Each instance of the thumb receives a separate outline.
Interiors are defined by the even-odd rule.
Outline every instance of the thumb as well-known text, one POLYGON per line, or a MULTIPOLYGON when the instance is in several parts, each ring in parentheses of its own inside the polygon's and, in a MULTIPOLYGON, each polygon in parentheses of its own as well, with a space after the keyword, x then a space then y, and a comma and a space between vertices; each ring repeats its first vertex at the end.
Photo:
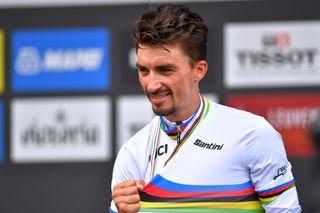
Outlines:
POLYGON ((142 191, 145 185, 145 182, 142 180, 138 180, 136 181, 136 185, 138 189, 138 190, 142 191))

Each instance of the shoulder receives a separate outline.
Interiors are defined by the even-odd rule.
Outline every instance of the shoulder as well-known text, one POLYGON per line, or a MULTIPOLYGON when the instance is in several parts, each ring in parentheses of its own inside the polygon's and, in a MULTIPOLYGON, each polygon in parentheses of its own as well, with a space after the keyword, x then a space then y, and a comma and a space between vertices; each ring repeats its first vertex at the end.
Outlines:
POLYGON ((213 120, 218 120, 223 123, 226 122, 228 126, 229 125, 233 123, 237 125, 254 127, 256 129, 265 128, 271 125, 266 121, 264 117, 257 115, 247 111, 238 109, 224 105, 218 104, 219 103, 210 102, 210 109, 211 113, 213 116, 213 120))
POLYGON ((219 129, 219 132, 223 132, 228 139, 233 139, 237 144, 242 146, 246 149, 252 150, 268 148, 273 147, 282 147, 283 145, 281 136, 271 125, 264 117, 245 111, 215 103, 211 102, 210 111, 211 111, 209 120, 210 124, 209 126, 214 126, 219 129))
POLYGON ((148 161, 148 157, 150 153, 150 146, 149 139, 152 132, 153 126, 155 126, 157 119, 153 119, 151 122, 139 131, 127 141, 123 144, 118 153, 115 161, 113 173, 113 178, 112 185, 128 180, 133 180, 144 179, 145 171, 148 161))

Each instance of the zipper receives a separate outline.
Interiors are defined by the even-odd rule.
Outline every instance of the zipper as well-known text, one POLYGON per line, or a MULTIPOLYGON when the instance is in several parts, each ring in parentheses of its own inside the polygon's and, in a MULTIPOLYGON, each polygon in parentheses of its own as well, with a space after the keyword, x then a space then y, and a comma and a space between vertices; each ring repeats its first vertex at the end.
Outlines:
POLYGON ((181 126, 182 122, 176 122, 177 134, 177 144, 179 144, 181 139, 181 132, 182 134, 181 126))

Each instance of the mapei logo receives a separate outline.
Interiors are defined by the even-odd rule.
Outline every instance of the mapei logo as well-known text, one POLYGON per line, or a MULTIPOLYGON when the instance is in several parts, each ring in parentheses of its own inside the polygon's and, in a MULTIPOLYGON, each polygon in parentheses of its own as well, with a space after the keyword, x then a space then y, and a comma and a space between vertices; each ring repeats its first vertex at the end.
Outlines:
POLYGON ((12 40, 13 57, 12 65, 13 69, 13 89, 16 91, 27 91, 48 90, 52 91, 75 90, 83 90, 108 89, 110 82, 110 39, 109 30, 102 28, 81 28, 79 29, 66 29, 44 30, 19 30, 14 32, 12 40))
POLYGON ((86 49, 82 48, 65 50, 63 49, 48 49, 44 54, 43 58, 41 58, 40 51, 35 47, 24 47, 19 50, 17 58, 15 62, 15 67, 17 71, 20 75, 38 75, 41 71, 51 73, 64 71, 65 72, 74 72, 78 70, 82 70, 84 72, 96 72, 102 62, 103 51, 102 48, 88 48, 86 49))

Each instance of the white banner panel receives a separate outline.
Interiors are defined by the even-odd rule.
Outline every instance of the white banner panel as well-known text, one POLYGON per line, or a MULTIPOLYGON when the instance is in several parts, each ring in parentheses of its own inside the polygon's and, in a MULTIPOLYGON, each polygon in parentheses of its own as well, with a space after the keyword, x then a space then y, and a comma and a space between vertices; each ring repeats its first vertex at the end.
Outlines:
POLYGON ((117 139, 116 148, 118 151, 124 142, 125 142, 132 136, 151 121, 154 116, 151 105, 149 101, 145 95, 126 95, 120 96, 117 100, 116 106, 117 112, 117 139))
MULTIPOLYGON (((151 105, 149 101, 145 95, 126 95, 120 96, 117 100, 117 138, 116 148, 118 151, 123 144, 126 141, 151 121, 154 116, 151 105)), ((215 94, 209 93, 203 95, 210 100, 216 102, 218 101, 218 96, 215 94)))
POLYGON ((224 26, 224 83, 227 88, 272 87, 299 86, 305 86, 320 85, 320 21, 286 21, 280 22, 229 23, 224 26))
POLYGON ((46 162, 68 162, 105 161, 110 159, 112 154, 111 145, 111 128, 110 124, 111 120, 110 109, 111 109, 110 100, 105 97, 89 97, 83 98, 69 97, 67 98, 17 98, 12 101, 11 118, 11 160, 16 163, 37 162, 35 163, 46 162))

